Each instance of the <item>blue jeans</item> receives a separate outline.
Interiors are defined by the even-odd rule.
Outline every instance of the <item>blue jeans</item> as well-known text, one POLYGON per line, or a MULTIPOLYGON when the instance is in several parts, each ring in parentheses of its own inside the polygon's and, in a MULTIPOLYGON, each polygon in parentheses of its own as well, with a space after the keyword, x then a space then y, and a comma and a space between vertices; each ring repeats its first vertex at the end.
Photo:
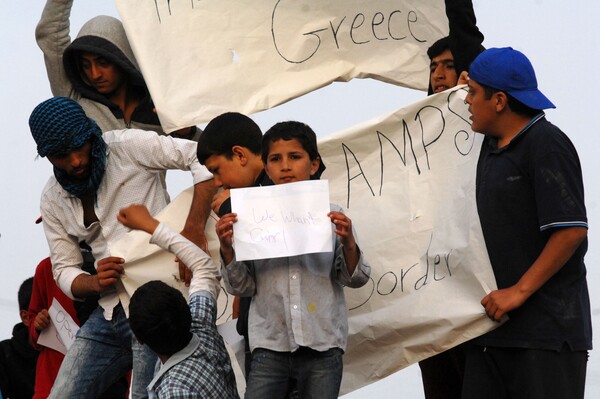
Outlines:
POLYGON ((153 377, 157 356, 146 346, 139 343, 132 334, 128 321, 120 304, 114 310, 112 320, 106 320, 103 315, 103 310, 100 306, 94 311, 78 332, 75 341, 65 356, 49 397, 53 399, 85 399, 97 397, 133 367, 131 392, 134 399, 148 398, 147 387, 153 377))
POLYGON ((245 399, 284 398, 288 392, 290 385, 295 381, 299 397, 303 399, 334 399, 338 398, 343 368, 343 351, 337 347, 324 352, 320 352, 301 346, 296 352, 277 352, 259 348, 255 349, 252 353, 252 359, 247 384, 245 399))

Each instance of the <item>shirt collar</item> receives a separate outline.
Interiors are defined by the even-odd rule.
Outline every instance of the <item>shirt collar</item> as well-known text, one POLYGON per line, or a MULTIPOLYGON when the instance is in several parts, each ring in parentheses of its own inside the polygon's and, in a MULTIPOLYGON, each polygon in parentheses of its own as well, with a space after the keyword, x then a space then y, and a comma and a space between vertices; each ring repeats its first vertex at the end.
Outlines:
POLYGON ((542 111, 531 119, 511 140, 507 145, 501 148, 497 148, 497 144, 498 140, 497 138, 492 138, 489 143, 492 148, 493 148, 493 152, 497 152, 498 153, 503 151, 507 149, 517 140, 528 131, 531 126, 532 126, 540 120, 545 117, 545 113, 542 111))
POLYGON ((176 353, 171 356, 164 364, 162 364, 158 372, 148 386, 149 391, 153 390, 156 385, 160 379, 168 370, 186 359, 194 353, 200 344, 200 340, 198 336, 192 333, 192 337, 189 343, 182 349, 176 353))

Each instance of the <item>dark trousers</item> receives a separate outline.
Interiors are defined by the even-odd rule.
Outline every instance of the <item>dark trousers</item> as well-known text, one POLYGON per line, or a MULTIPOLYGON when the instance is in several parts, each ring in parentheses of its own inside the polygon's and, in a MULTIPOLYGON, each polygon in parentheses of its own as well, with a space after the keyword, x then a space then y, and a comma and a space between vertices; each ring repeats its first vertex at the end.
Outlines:
POLYGON ((462 388, 465 365, 465 343, 455 347, 426 359, 419 362, 419 366, 421 370, 425 399, 461 399, 462 388))
POLYGON ((466 364, 462 399, 526 399, 583 399, 588 355, 587 351, 571 351, 566 345, 559 351, 513 348, 487 347, 468 345, 466 355, 466 364))

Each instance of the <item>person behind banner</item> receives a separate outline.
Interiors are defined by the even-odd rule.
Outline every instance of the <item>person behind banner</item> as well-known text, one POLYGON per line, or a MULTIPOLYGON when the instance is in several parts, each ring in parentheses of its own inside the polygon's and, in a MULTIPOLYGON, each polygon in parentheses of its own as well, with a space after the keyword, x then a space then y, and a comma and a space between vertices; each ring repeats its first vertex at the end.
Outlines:
POLYGON ((102 132, 96 123, 86 115, 81 106, 74 99, 55 97, 43 102, 34 109, 28 122, 40 156, 47 157, 54 167, 54 174, 45 186, 41 198, 41 210, 45 234, 49 245, 54 277, 61 290, 72 299, 100 295, 99 305, 79 331, 75 340, 64 359, 49 398, 94 398, 133 367, 132 398, 147 397, 146 387, 153 375, 156 356, 152 351, 137 342, 132 335, 126 316, 128 301, 121 280, 124 260, 110 255, 110 244, 124 236, 126 229, 116 219, 119 210, 133 203, 142 203, 155 213, 163 209, 168 201, 161 183, 161 172, 167 169, 190 170, 194 184, 194 193, 188 221, 204 205, 197 194, 201 183, 212 178, 209 172, 197 162, 196 143, 137 129, 130 129, 102 132), (79 245, 83 240, 89 246, 96 261, 97 274, 88 274, 82 270, 83 259, 79 245))
POLYGON ((28 314, 28 309, 31 297, 33 281, 33 276, 24 281, 19 288, 18 293, 19 316, 21 321, 13 327, 12 338, 0 342, 0 390, 2 397, 10 399, 29 399, 33 396, 35 379, 36 365, 38 354, 36 350, 32 348, 29 342, 28 328, 30 321, 28 314))
MULTIPOLYGON (((342 378, 342 356, 346 346, 348 330, 347 311, 343 292, 344 286, 355 288, 363 286, 369 280, 370 268, 357 244, 351 221, 337 205, 331 205, 332 210, 328 215, 332 223, 333 247, 331 252, 251 261, 236 261, 233 245, 233 224, 238 220, 235 213, 226 214, 217 223, 216 229, 220 244, 224 284, 228 292, 235 295, 252 297, 248 320, 248 334, 252 357, 245 398, 283 398, 291 385, 295 382, 300 398, 337 398, 342 378)), ((305 124, 298 122, 283 122, 275 125, 263 136, 262 156, 266 172, 275 185, 310 179, 321 168, 315 133, 305 124)))
POLYGON ((430 69, 428 95, 441 92, 457 85, 466 83, 466 79, 463 74, 468 70, 471 63, 484 49, 482 45, 484 36, 477 26, 472 0, 445 0, 445 9, 449 24, 449 35, 436 41, 428 48, 427 53, 430 60, 430 69))
POLYGON ((584 398, 588 352, 592 347, 592 326, 584 256, 587 250, 587 222, 581 165, 575 148, 567 136, 545 118, 544 109, 555 108, 554 104, 539 91, 534 67, 523 53, 507 47, 488 49, 478 56, 470 66, 467 98, 473 130, 485 135, 477 167, 476 198, 483 234, 498 288, 484 297, 481 302, 489 318, 499 321, 508 315, 508 320, 497 328, 473 340, 467 351, 463 398, 584 398))
POLYGON ((144 205, 132 205, 119 211, 118 220, 127 227, 144 231, 151 235, 150 242, 174 254, 188 265, 193 273, 189 291, 189 307, 181 292, 160 281, 151 281, 138 288, 132 296, 129 308, 129 322, 132 330, 139 341, 149 346, 158 356, 161 362, 161 368, 148 387, 151 396, 162 399, 175 398, 238 398, 237 388, 234 374, 224 342, 216 327, 217 299, 220 289, 220 278, 218 268, 211 257, 194 244, 152 217, 144 205))
MULTIPOLYGON (((430 70, 428 95, 441 92, 457 85, 466 83, 465 73, 476 56, 484 50, 482 45, 484 36, 477 26, 472 0, 445 0, 445 8, 449 23, 449 35, 437 41, 429 47, 427 53, 430 59, 430 70)), ((460 344, 454 347, 418 362, 421 373, 425 399, 460 399, 463 381, 465 362, 465 353, 464 344, 460 344)))

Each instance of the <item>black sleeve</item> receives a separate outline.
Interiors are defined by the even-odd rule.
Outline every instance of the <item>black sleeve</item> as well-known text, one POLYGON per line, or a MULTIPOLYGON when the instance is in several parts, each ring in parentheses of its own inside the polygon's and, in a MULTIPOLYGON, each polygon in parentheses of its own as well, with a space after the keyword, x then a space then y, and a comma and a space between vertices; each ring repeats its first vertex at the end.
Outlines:
POLYGON ((225 215, 226 214, 231 213, 231 198, 227 198, 221 205, 218 212, 218 216, 221 217, 225 215))
POLYGON ((485 36, 480 31, 476 24, 476 19, 473 7, 472 0, 445 0, 446 12, 449 22, 449 36, 450 48, 453 55, 455 69, 458 75, 463 71, 468 71, 470 65, 475 58, 485 49, 482 45, 485 36))

